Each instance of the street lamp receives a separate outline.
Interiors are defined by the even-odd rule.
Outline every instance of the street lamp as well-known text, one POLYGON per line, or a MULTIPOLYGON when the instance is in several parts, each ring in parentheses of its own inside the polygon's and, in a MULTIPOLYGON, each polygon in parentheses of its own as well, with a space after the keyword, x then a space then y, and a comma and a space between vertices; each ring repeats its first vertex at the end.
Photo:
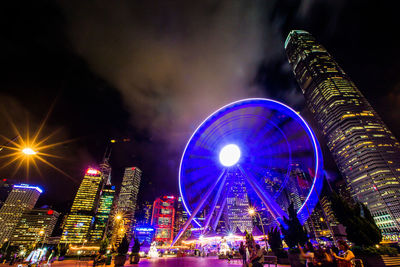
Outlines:
POLYGON ((26 147, 24 148, 20 151, 23 151, 21 152, 28 156, 37 154, 37 151, 35 151, 31 148, 30 147, 26 147))
POLYGON ((248 213, 252 218, 254 215, 258 215, 260 221, 261 227, 262 225, 262 230, 265 242, 265 247, 267 250, 268 246, 267 241, 264 228, 262 220, 259 212, 256 211, 255 208, 251 207, 248 209, 248 213))

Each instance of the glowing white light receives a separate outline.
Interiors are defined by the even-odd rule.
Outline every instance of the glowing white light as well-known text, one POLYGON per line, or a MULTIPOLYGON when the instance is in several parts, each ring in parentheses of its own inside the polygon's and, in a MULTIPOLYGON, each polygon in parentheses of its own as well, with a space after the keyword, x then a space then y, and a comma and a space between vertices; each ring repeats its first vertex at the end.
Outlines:
POLYGON ((238 146, 234 144, 230 144, 225 146, 224 146, 221 150, 219 154, 219 159, 222 165, 228 167, 235 165, 239 160, 241 155, 241 152, 238 146))
POLYGON ((31 148, 25 148, 21 151, 25 154, 28 155, 34 155, 38 152, 35 151, 31 148))

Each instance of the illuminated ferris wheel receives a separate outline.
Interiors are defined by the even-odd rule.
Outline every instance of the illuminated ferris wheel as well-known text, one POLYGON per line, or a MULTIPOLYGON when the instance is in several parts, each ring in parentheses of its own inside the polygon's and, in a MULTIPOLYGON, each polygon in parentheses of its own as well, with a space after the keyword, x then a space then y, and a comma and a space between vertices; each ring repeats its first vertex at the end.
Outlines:
POLYGON ((215 228, 227 201, 227 184, 232 175, 243 180, 246 188, 249 200, 256 205, 263 205, 276 222, 281 224, 284 218, 288 217, 283 199, 289 195, 299 194, 296 190, 306 191, 298 201, 298 217, 302 225, 306 220, 318 201, 318 195, 322 187, 322 159, 320 147, 314 134, 303 118, 291 108, 284 104, 273 100, 258 98, 252 98, 231 103, 217 110, 201 123, 190 138, 186 146, 181 159, 179 174, 179 189, 185 209, 190 217, 173 242, 176 242, 191 223, 204 229, 215 228), (299 168, 306 174, 301 177, 295 174, 299 168), (219 206, 219 213, 215 210, 219 206), (199 214, 206 215, 199 218, 199 214))

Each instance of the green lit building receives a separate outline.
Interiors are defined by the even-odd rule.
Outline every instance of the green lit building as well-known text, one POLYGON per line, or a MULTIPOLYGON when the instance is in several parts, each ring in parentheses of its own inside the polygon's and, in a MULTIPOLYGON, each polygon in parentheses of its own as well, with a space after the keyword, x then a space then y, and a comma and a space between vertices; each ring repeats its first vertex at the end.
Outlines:
POLYGON ((307 105, 316 120, 337 165, 351 191, 352 197, 367 205, 386 239, 399 240, 400 226, 400 144, 350 78, 327 51, 310 33, 298 29, 290 32, 285 43, 285 48, 288 59, 296 79, 305 97, 307 105))
POLYGON ((78 244, 82 244, 88 241, 90 229, 92 228, 95 218, 96 210, 98 206, 100 195, 104 182, 103 174, 98 170, 90 168, 87 170, 79 188, 68 216, 65 222, 60 243, 78 244))
POLYGON ((105 185, 102 190, 96 215, 95 214, 95 219, 94 223, 93 228, 90 232, 90 241, 95 242, 101 241, 107 233, 109 229, 109 223, 110 225, 109 219, 114 200, 115 194, 115 186, 109 185, 105 185))

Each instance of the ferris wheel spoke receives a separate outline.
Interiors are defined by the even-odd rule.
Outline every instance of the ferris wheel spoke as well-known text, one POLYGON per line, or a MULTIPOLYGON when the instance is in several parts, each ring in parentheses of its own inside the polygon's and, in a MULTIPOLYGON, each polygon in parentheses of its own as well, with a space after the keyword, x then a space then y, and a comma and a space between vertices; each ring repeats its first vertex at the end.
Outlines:
POLYGON ((225 174, 221 183, 213 201, 210 208, 209 214, 207 215, 203 231, 203 235, 204 234, 206 230, 207 230, 211 220, 211 218, 213 214, 217 203, 221 194, 221 192, 225 185, 226 180, 226 176, 225 174))
POLYGON ((216 229, 221 216, 226 204, 227 200, 226 196, 226 192, 225 192, 222 198, 222 202, 220 206, 220 208, 216 217, 213 223, 212 228, 214 230, 216 229))
POLYGON ((283 218, 287 218, 287 214, 286 214, 269 194, 259 186, 255 178, 250 174, 250 175, 246 172, 244 170, 239 164, 238 168, 242 174, 247 180, 250 185, 255 192, 262 201, 274 219, 281 223, 283 219, 283 218))
POLYGON ((220 175, 210 187, 206 193, 197 206, 191 214, 190 218, 187 220, 185 224, 181 229, 171 244, 171 248, 175 243, 187 229, 191 222, 195 217, 200 210, 204 205, 206 201, 209 197, 212 192, 221 179, 225 176, 226 170, 227 169, 223 169, 222 173, 220 175))

